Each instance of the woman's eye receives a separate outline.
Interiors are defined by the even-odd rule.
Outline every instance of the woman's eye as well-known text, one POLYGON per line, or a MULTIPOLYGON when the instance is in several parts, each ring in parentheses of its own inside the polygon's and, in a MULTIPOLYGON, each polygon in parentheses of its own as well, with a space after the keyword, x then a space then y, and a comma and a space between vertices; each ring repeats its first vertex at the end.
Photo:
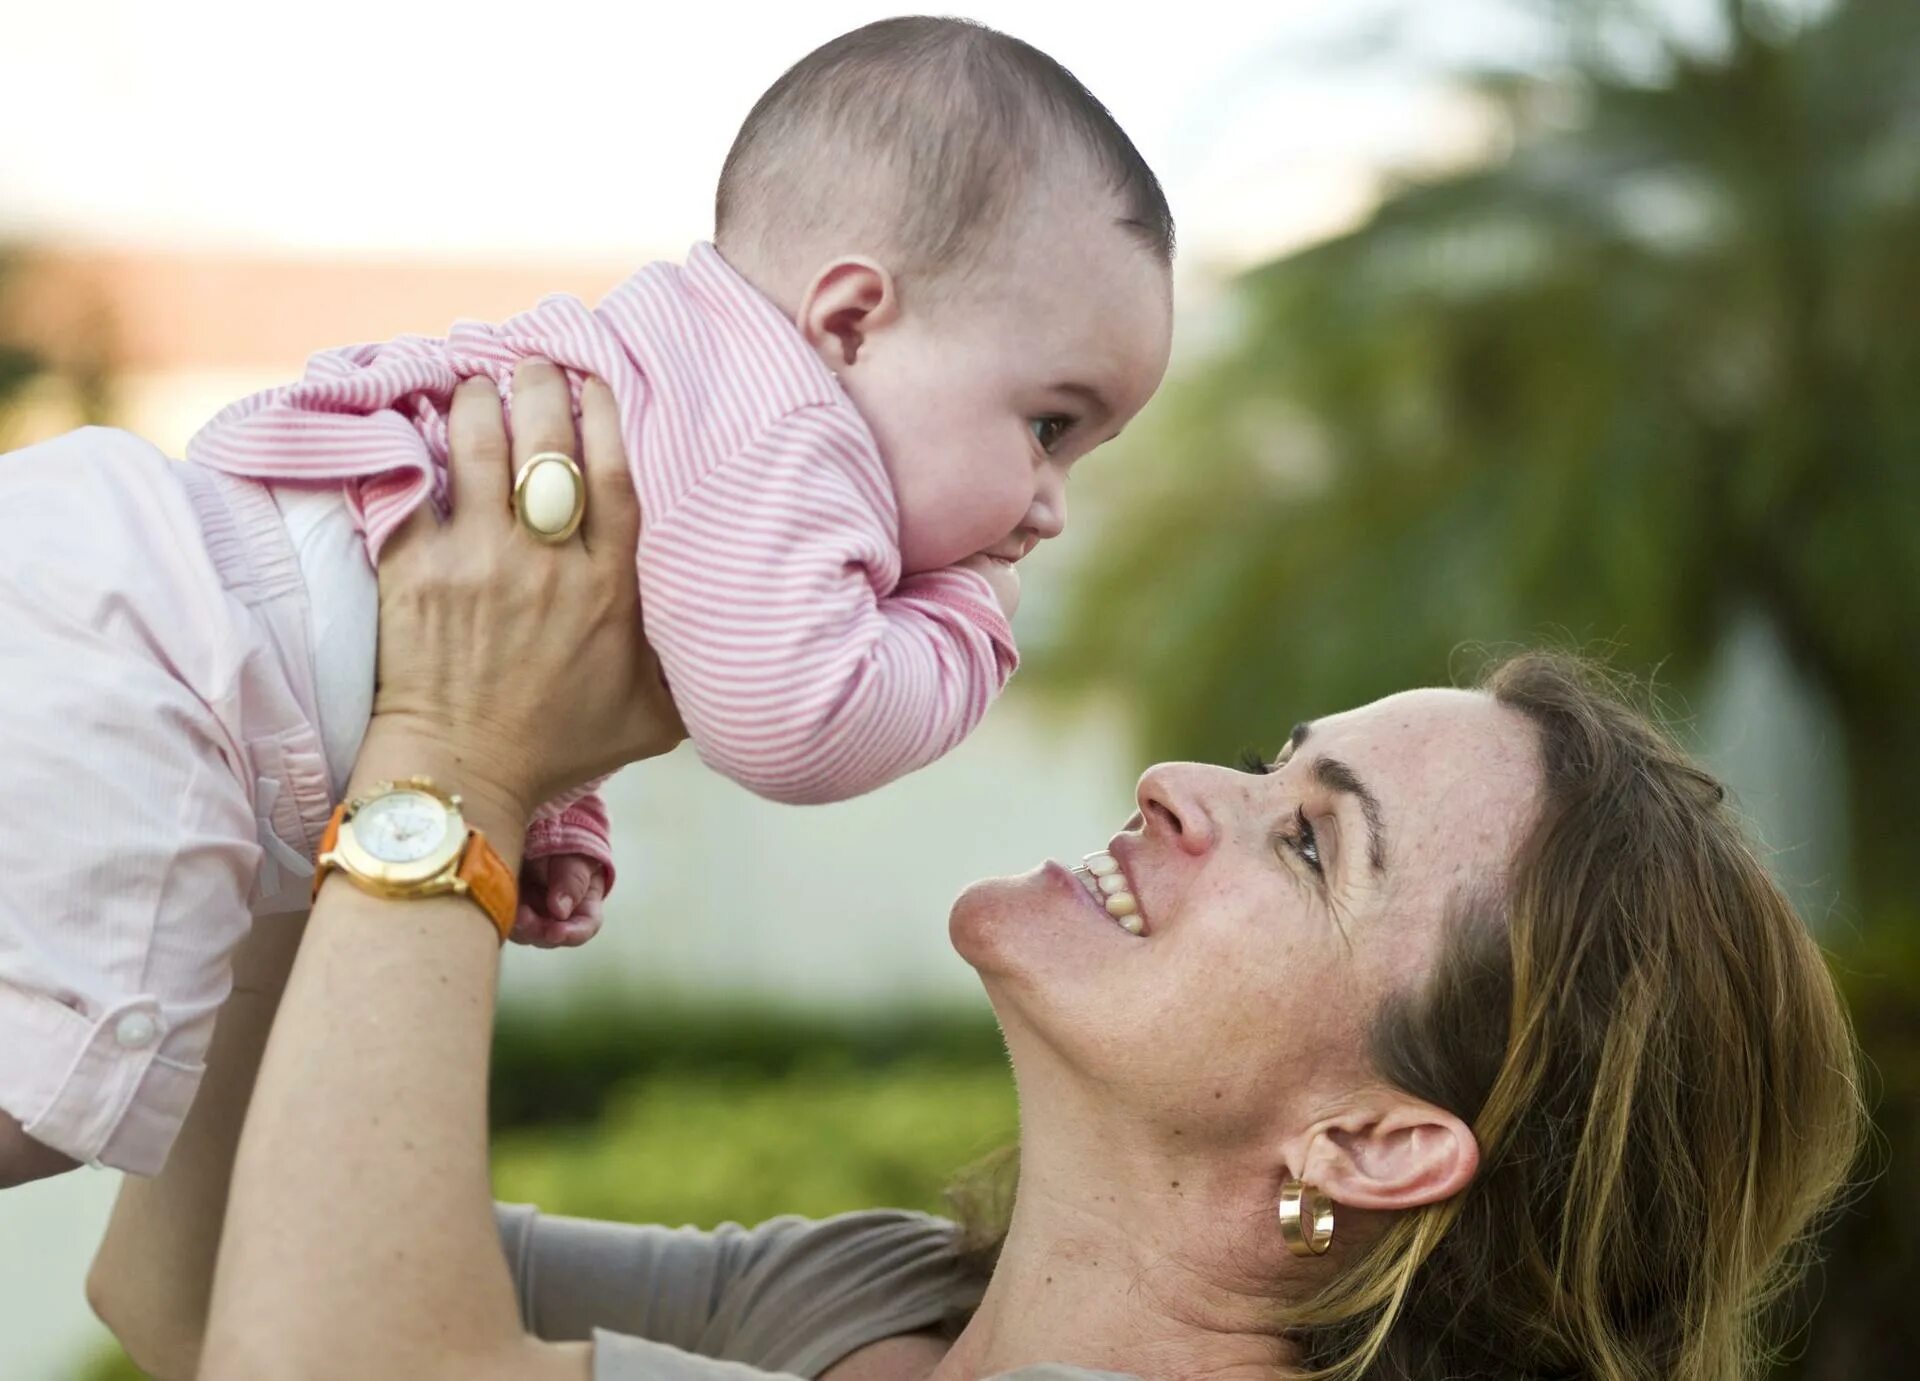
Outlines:
POLYGON ((1266 761, 1262 754, 1250 748, 1240 750, 1233 764, 1238 770, 1256 775, 1269 775, 1274 769, 1274 765, 1266 761))
POLYGON ((1051 453, 1071 428, 1073 419, 1063 416, 1052 415, 1032 419, 1029 424, 1034 438, 1044 452, 1051 453))
POLYGON ((1302 806, 1296 810, 1294 832, 1286 837, 1286 842, 1312 871, 1321 876, 1325 876, 1315 831, 1302 806))

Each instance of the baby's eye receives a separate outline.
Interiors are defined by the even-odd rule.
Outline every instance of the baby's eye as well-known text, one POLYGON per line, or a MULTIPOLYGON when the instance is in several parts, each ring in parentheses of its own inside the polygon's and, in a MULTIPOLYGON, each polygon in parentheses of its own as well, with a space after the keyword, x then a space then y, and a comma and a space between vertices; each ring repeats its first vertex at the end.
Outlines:
POLYGON ((1036 441, 1044 452, 1051 453, 1073 426, 1073 418, 1057 415, 1050 415, 1032 419, 1029 425, 1036 441))

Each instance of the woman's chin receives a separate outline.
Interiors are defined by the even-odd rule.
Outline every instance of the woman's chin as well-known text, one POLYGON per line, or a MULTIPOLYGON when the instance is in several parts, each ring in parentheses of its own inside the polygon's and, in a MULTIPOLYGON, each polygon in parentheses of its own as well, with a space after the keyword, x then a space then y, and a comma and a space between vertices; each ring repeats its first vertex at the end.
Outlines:
POLYGON ((984 977, 1038 976, 1060 965, 1082 968, 1096 951, 1132 939, 1090 905, 1079 884, 1059 863, 1047 862, 1023 874, 982 880, 967 887, 954 902, 949 918, 949 937, 954 949, 984 977))
POLYGON ((982 974, 1003 969, 1003 953, 1034 901, 1034 885, 1043 870, 1037 868, 1025 874, 979 880, 965 888, 954 901, 949 916, 949 939, 957 953, 982 974))

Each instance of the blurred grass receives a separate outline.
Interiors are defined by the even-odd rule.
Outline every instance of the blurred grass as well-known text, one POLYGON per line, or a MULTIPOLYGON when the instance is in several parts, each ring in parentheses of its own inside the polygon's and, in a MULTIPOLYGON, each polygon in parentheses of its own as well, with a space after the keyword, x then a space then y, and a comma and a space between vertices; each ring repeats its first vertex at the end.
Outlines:
POLYGON ((997 1029, 983 1009, 870 1015, 857 1020, 763 1008, 672 1006, 632 998, 580 1013, 505 1013, 496 1037, 492 1100, 496 1198, 536 1204, 547 1212, 639 1222, 714 1224, 731 1219, 750 1223, 784 1212, 817 1216, 877 1205, 938 1209, 941 1189, 959 1168, 1012 1139, 1015 1127, 1014 1093, 997 1029))
POLYGON ((509 1132, 495 1143, 495 1195, 503 1200, 537 1203, 544 1211, 616 1220, 713 1225, 730 1219, 751 1223, 790 1211, 813 1216, 885 1205, 938 1211, 941 1188, 959 1168, 1013 1139, 1015 1119, 1011 1081, 1003 1066, 966 1069, 910 1063, 875 1072, 829 1060, 771 1078, 745 1074, 647 1077, 624 1086, 603 1121, 591 1128, 509 1132))

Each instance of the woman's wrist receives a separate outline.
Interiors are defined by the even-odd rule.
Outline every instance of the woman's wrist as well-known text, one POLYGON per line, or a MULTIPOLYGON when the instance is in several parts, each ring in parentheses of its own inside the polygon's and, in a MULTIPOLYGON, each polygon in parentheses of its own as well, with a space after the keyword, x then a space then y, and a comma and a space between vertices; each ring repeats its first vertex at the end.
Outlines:
POLYGON ((513 782, 510 773, 452 745, 432 727, 399 715, 377 714, 372 719, 358 755, 347 792, 348 800, 367 792, 379 783, 405 777, 429 777, 441 788, 462 797, 462 812, 468 823, 484 833, 509 868, 518 870, 525 833, 535 805, 526 786, 513 782))

